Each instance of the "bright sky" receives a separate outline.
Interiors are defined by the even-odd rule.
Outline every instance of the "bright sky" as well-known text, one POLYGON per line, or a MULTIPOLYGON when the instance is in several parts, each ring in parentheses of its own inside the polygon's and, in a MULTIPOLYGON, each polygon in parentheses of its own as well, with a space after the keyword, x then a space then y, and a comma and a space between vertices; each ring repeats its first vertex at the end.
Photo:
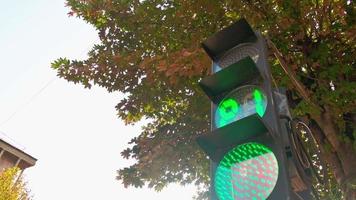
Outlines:
POLYGON ((115 180, 116 170, 125 166, 129 166, 130 162, 121 158, 120 153, 127 145, 131 138, 140 133, 140 126, 125 126, 116 116, 115 106, 122 96, 118 93, 108 93, 104 89, 96 87, 90 90, 56 77, 56 72, 50 68, 50 63, 57 58, 64 57, 75 59, 85 58, 87 52, 98 39, 94 28, 77 18, 67 16, 68 9, 64 5, 64 0, 5 1, 1 1, 0 16, 0 130, 15 141, 25 147, 25 151, 29 153, 38 159, 37 164, 33 167, 26 170, 25 176, 35 200, 115 200, 127 198, 131 199, 162 200, 190 200, 195 193, 195 188, 191 186, 183 187, 176 185, 172 185, 159 193, 149 189, 124 188, 120 181, 115 180))

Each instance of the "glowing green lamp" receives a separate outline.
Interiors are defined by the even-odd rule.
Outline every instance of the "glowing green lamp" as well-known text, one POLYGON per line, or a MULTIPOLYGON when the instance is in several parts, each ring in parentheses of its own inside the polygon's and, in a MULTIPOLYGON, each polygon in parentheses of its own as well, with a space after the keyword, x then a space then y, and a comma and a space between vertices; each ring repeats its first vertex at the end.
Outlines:
POLYGON ((223 157, 218 166, 215 175, 215 190, 219 200, 265 200, 272 192, 276 184, 278 177, 278 165, 277 160, 273 152, 267 147, 258 143, 253 142, 240 145, 234 148, 223 157))
POLYGON ((226 98, 221 101, 216 110, 215 115, 215 124, 216 128, 219 128, 238 120, 253 114, 256 113, 261 117, 263 116, 266 110, 267 104, 267 100, 265 95, 261 89, 257 86, 251 85, 247 85, 249 86, 240 87, 228 94, 226 98))

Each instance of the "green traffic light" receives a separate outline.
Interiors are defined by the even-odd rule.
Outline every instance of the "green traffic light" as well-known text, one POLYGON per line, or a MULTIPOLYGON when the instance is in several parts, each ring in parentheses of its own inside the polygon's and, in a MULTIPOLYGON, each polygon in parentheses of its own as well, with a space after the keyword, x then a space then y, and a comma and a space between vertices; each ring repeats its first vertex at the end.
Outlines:
POLYGON ((238 120, 256 113, 261 117, 263 117, 266 111, 267 105, 267 100, 266 96, 261 89, 257 86, 249 85, 238 88, 227 95, 221 102, 218 106, 215 112, 215 124, 216 128, 219 128, 238 120))
POLYGON ((273 190, 276 184, 278 176, 278 165, 277 160, 273 152, 267 147, 258 143, 252 142, 237 146, 225 155, 218 165, 215 175, 215 190, 219 200, 231 200, 254 199, 265 200, 273 190))
POLYGON ((224 100, 219 104, 217 111, 220 118, 220 119, 218 123, 220 127, 226 125, 227 123, 231 123, 231 122, 236 116, 239 110, 239 106, 236 100, 232 99, 233 98, 229 98, 224 100))
POLYGON ((255 89, 253 93, 253 97, 255 105, 256 113, 258 113, 261 118, 264 114, 266 109, 265 108, 264 104, 265 104, 262 92, 258 89, 255 89))

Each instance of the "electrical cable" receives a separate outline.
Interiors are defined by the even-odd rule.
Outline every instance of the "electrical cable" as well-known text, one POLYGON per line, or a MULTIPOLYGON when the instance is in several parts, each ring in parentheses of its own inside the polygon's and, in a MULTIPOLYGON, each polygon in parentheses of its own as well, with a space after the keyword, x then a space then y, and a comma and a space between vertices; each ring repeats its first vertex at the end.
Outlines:
POLYGON ((47 83, 34 94, 31 96, 29 100, 20 106, 16 109, 15 110, 9 117, 0 123, 0 127, 1 127, 13 118, 17 113, 23 109, 28 105, 47 88, 50 84, 54 82, 54 79, 55 81, 57 77, 53 77, 55 78, 50 79, 47 83))
POLYGON ((297 192, 293 191, 293 192, 298 199, 301 200, 306 200, 304 198, 300 196, 297 192))
MULTIPOLYGON (((326 183, 327 172, 326 169, 326 165, 322 158, 320 148, 318 143, 313 135, 311 130, 310 129, 307 125, 307 124, 300 120, 297 121, 296 128, 298 125, 302 125, 305 130, 308 140, 310 140, 310 141, 314 147, 314 152, 316 155, 318 159, 319 164, 318 162, 320 168, 318 169, 319 171, 320 172, 316 171, 314 172, 320 184, 325 185, 326 183), (320 176, 321 174, 321 178, 320 176)), ((315 170, 314 168, 316 167, 312 166, 311 166, 313 170, 315 170)), ((313 162, 312 159, 310 162, 314 163, 313 162)), ((305 151, 304 153, 306 153, 305 151)), ((315 165, 315 163, 313 164, 315 165)))
MULTIPOLYGON (((291 140, 292 138, 292 143, 293 145, 299 161, 303 167, 305 169, 310 167, 311 166, 310 162, 309 162, 306 154, 303 149, 301 142, 299 139, 298 134, 294 132, 292 127, 292 135, 291 140)), ((294 126, 297 127, 297 125, 294 126)))

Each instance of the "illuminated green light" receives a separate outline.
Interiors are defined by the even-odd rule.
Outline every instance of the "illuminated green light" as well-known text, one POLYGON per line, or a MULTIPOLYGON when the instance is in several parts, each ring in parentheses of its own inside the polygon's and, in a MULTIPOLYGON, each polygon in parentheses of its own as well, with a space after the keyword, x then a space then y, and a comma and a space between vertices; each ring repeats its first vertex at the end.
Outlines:
POLYGON ((230 98, 222 101, 219 105, 217 110, 219 117, 219 126, 223 126, 227 124, 227 123, 231 123, 231 121, 235 118, 237 114, 239 109, 239 105, 237 104, 236 100, 230 98))
POLYGON ((239 145, 226 154, 220 162, 215 173, 215 190, 219 200, 233 200, 252 199, 265 200, 272 192, 276 184, 278 176, 278 163, 274 154, 268 147, 258 143, 245 143, 247 144, 239 145))
POLYGON ((225 119, 227 119, 227 120, 235 117, 238 111, 238 106, 237 102, 233 99, 227 99, 223 101, 218 108, 220 116, 225 119))
POLYGON ((215 112, 214 120, 216 129, 231 123, 248 116, 257 113, 261 118, 265 114, 267 106, 267 98, 262 89, 257 86, 253 85, 247 85, 242 87, 241 87, 234 90, 227 95, 226 98, 221 101, 217 108, 215 112))
POLYGON ((253 93, 253 98, 255 103, 256 113, 258 113, 258 115, 262 117, 264 115, 265 111, 265 102, 263 98, 263 95, 261 91, 257 89, 255 89, 253 93))

